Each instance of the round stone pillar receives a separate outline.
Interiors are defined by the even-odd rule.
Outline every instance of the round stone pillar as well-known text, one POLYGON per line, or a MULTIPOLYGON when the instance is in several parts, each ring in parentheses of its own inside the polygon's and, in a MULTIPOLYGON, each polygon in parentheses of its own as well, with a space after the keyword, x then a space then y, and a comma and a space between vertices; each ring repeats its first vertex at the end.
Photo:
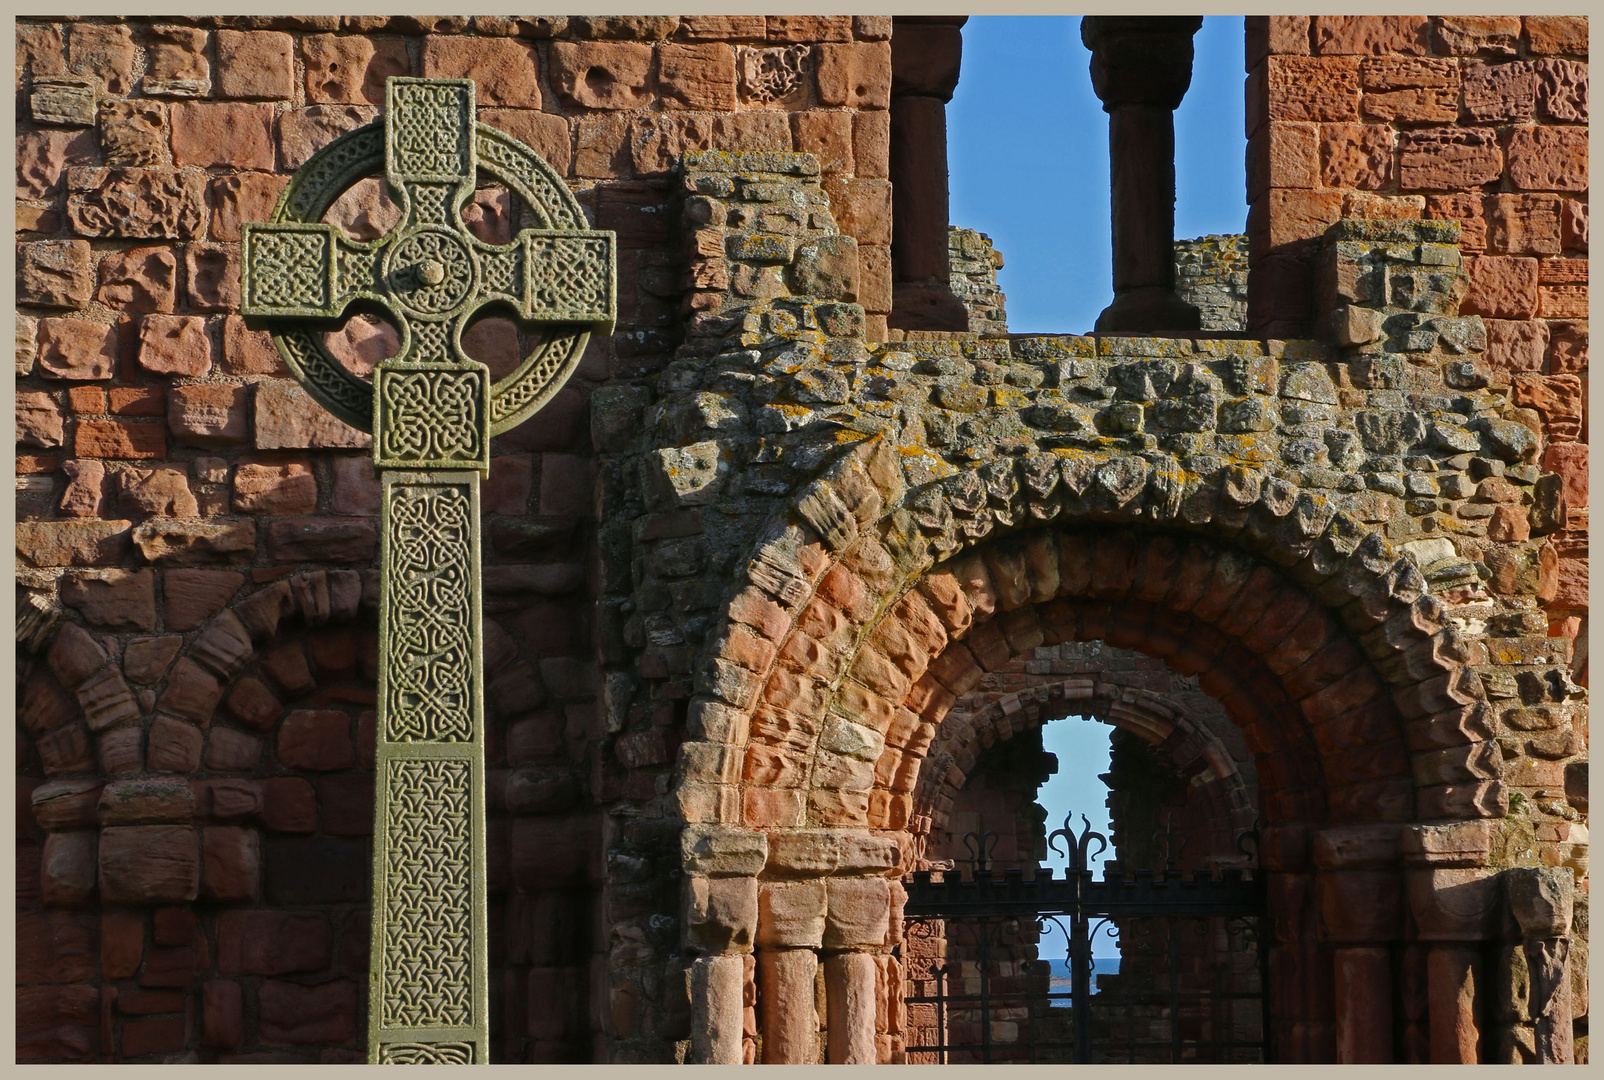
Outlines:
POLYGON ((892 184, 893 220, 891 251, 893 274, 893 308, 887 324, 903 330, 960 331, 968 330, 968 311, 951 290, 948 247, 949 193, 945 108, 958 84, 961 56, 961 28, 967 16, 898 16, 893 19, 890 119, 890 177, 892 184))
POLYGON ((1189 87, 1193 55, 1192 36, 1201 26, 1201 17, 1087 16, 1081 23, 1082 42, 1092 51, 1091 72, 1093 87, 1110 116, 1110 151, 1114 302, 1100 314, 1095 327, 1098 332, 1192 331, 1200 328, 1199 310, 1179 299, 1174 290, 1174 217, 1175 183, 1173 113, 1189 87))
POLYGON ((1332 946, 1337 1062, 1343 1064, 1373 1064, 1394 1062, 1392 949, 1403 936, 1403 882, 1399 866, 1401 826, 1389 823, 1371 823, 1326 829, 1317 835, 1312 852, 1316 866, 1321 938, 1332 946))

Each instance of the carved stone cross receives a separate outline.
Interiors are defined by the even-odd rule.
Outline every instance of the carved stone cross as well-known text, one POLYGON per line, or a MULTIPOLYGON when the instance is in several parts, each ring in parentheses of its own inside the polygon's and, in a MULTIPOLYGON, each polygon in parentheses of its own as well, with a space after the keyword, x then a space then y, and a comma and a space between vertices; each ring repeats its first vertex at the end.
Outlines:
POLYGON ((488 1062, 483 687, 478 485, 489 469, 490 438, 534 414, 576 368, 592 331, 610 333, 615 315, 616 243, 613 233, 589 230, 575 197, 537 154, 512 138, 476 121, 473 81, 389 78, 384 121, 346 134, 315 154, 293 177, 269 222, 242 227, 242 314, 271 330, 288 366, 311 395, 343 421, 373 434, 374 461, 382 482, 379 670, 368 1060, 375 1063, 488 1062), (340 366, 318 339, 358 300, 382 306, 401 329, 401 350, 374 368, 371 384, 340 366), (489 304, 541 329, 540 341, 511 373, 499 381, 461 349, 462 330, 489 304), (402 211, 399 227, 373 242, 354 242, 321 218, 351 184, 381 170, 402 211), (503 245, 484 244, 464 227, 459 211, 473 194, 479 170, 511 189, 540 224, 503 245))

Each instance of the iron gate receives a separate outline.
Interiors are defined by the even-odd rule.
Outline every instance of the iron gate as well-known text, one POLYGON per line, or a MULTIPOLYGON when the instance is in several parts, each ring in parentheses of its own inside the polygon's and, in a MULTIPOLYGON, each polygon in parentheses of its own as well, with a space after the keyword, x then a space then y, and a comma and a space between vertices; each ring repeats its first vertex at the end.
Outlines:
MULTIPOLYGON (((1044 868, 1030 881, 1016 868, 996 876, 989 866, 988 834, 965 836, 976 872, 971 880, 951 871, 938 881, 931 871, 915 872, 907 883, 906 932, 900 956, 906 993, 905 1046, 909 1063, 1045 1063, 1268 1062, 1272 1059, 1266 1011, 1267 947, 1264 878, 1252 869, 1196 870, 1189 876, 1175 868, 1178 840, 1171 827, 1157 837, 1165 848, 1165 868, 1096 880, 1090 868, 1089 843, 1108 844, 1083 816, 1084 829, 1077 837, 1069 821, 1049 839, 1056 852, 1058 837, 1067 839, 1069 866, 1063 878, 1044 868), (1068 989, 1055 985, 1051 963, 1034 955, 1054 932, 1063 936, 1068 960, 1068 989), (1119 943, 1119 974, 1095 972, 1092 945, 1100 934, 1119 943)), ((1252 857, 1256 834, 1249 831, 1238 835, 1238 849, 1252 857)))

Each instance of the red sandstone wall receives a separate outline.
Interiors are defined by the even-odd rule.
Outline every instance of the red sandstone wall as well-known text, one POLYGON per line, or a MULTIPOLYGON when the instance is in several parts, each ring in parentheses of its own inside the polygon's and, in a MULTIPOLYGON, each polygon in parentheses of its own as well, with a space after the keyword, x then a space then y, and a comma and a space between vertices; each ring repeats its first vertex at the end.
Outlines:
POLYGON ((1587 603, 1587 388, 1588 116, 1587 19, 1577 16, 1276 16, 1248 18, 1247 103, 1251 331, 1275 338, 1323 332, 1310 261, 1320 234, 1339 217, 1418 217, 1459 220, 1471 285, 1460 312, 1487 320, 1487 363, 1515 404, 1536 411, 1548 443, 1542 467, 1564 477, 1572 526, 1551 541, 1558 562, 1557 589, 1548 601, 1553 633, 1574 638, 1584 632, 1587 603))

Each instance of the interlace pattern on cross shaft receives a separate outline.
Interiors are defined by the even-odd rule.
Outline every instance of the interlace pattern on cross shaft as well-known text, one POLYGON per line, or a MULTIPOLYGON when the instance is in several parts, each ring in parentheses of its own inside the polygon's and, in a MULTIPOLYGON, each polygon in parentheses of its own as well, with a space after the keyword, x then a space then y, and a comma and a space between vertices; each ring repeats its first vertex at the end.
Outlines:
POLYGON ((253 295, 250 299, 253 304, 269 307, 293 307, 326 308, 330 301, 326 271, 329 239, 325 233, 261 232, 255 235, 252 252, 255 265, 251 280, 253 295))
POLYGON ((465 175, 469 170, 472 130, 471 114, 468 109, 468 92, 464 87, 414 84, 399 84, 393 89, 392 148, 395 168, 401 175, 465 175))
POLYGON ((388 372, 381 381, 383 404, 380 457, 386 461, 477 462, 482 455, 479 389, 483 386, 475 373, 447 371, 400 372, 388 372))
POLYGON ((608 291, 606 277, 608 246, 603 239, 537 236, 530 239, 530 264, 526 270, 532 310, 555 317, 567 315, 580 318, 605 306, 608 291))
POLYGON ((447 322, 424 322, 417 320, 409 320, 408 325, 412 340, 407 357, 408 361, 433 361, 444 362, 451 359, 451 324, 447 322))
POLYGON ((383 628, 387 662, 386 739, 393 742, 429 741, 470 742, 473 737, 473 638, 472 584, 470 580, 471 502, 466 486, 393 486, 388 510, 387 625, 383 628))
POLYGON ((408 1042, 398 1043, 381 1044, 379 1059, 379 1064, 473 1064, 473 1047, 471 1043, 455 1042, 429 1043, 408 1042))
POLYGON ((389 760, 386 783, 384 952, 383 1027, 461 1027, 472 1026, 470 765, 466 760, 389 760))
POLYGON ((533 360, 518 376, 518 380, 491 398, 491 424, 495 425, 522 408, 538 394, 547 390, 552 380, 572 358, 582 337, 560 337, 550 341, 532 353, 533 360))

